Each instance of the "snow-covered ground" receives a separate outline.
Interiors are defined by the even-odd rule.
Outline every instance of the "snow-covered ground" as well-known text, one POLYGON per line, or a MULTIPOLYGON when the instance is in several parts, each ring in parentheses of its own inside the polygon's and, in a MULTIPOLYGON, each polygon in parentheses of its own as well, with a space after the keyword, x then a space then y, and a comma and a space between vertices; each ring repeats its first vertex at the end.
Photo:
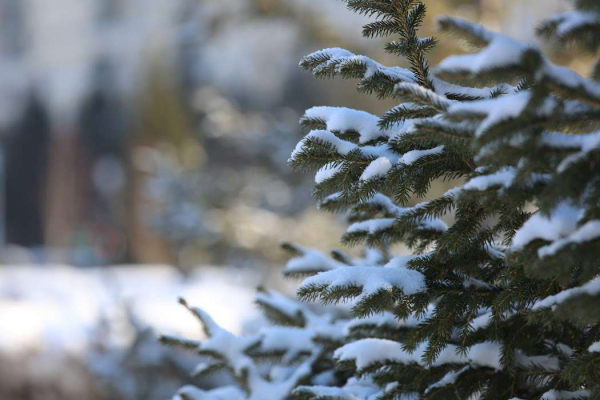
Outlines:
MULTIPOLYGON (((258 271, 221 267, 199 267, 186 281, 173 267, 157 265, 82 269, 63 265, 47 266, 0 266, 0 398, 41 400, 85 398, 89 400, 123 399, 151 400, 168 398, 178 387, 190 382, 189 373, 199 358, 195 354, 173 350, 157 342, 158 333, 176 333, 192 338, 203 338, 200 323, 176 301, 181 295, 191 304, 204 308, 222 325, 234 332, 249 330, 262 323, 254 306, 254 294, 261 275, 258 271)), ((199 385, 213 385, 209 380, 199 385)))
POLYGON ((179 296, 185 297, 189 303, 202 307, 212 315, 225 327, 233 331, 241 331, 245 320, 251 319, 256 312, 253 305, 254 289, 257 279, 251 273, 236 269, 211 267, 200 268, 187 280, 183 280, 175 269, 165 266, 123 267, 79 269, 67 266, 17 266, 0 268, 0 312, 2 323, 0 331, 0 351, 9 352, 57 349, 72 353, 79 353, 85 350, 91 335, 101 320, 108 322, 119 333, 114 335, 115 341, 127 341, 130 336, 127 331, 125 309, 129 308, 140 323, 157 331, 176 332, 193 336, 202 335, 198 323, 177 301, 179 296))

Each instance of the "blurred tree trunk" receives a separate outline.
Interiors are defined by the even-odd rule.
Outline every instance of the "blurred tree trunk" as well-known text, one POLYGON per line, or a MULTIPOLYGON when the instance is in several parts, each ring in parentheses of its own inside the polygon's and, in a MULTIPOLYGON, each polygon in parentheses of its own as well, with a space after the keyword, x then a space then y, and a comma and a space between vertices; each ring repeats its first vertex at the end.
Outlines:
POLYGON ((73 233, 77 231, 84 209, 86 198, 85 182, 89 169, 81 152, 78 136, 74 132, 75 128, 72 126, 62 128, 60 133, 55 133, 52 138, 48 176, 47 207, 46 212, 46 245, 55 248, 67 248, 72 244, 73 233))

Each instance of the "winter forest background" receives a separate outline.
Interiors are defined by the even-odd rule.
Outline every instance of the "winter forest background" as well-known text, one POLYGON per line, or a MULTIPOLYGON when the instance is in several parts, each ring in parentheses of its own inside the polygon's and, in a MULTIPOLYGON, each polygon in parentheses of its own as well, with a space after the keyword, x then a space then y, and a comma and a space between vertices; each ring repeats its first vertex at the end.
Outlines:
MULTIPOLYGON (((199 336, 199 328, 175 302, 179 294, 210 312, 220 323, 234 331, 250 330, 262 323, 251 303, 255 287, 263 285, 292 293, 293 285, 279 278, 279 268, 288 257, 278 246, 283 240, 326 251, 337 246, 346 226, 341 216, 319 212, 311 195, 313 176, 300 174, 287 167, 287 159, 302 135, 298 122, 305 109, 315 105, 347 106, 381 114, 394 104, 357 94, 353 85, 342 81, 317 82, 297 67, 301 57, 320 48, 340 47, 396 65, 399 61, 382 51, 381 42, 364 39, 360 33, 366 19, 350 12, 341 1, 327 0, 0 0, 0 263, 0 399, 165 399, 188 381, 194 358, 157 344, 156 332, 170 331, 199 336)), ((424 25, 425 35, 433 29, 435 16, 442 14, 461 16, 522 41, 534 41, 537 23, 555 12, 568 10, 567 2, 556 0, 429 0, 429 13, 424 25)), ((446 40, 430 54, 431 64, 463 49, 446 40)), ((577 71, 586 71, 590 64, 577 59, 582 65, 559 60, 577 71)), ((442 194, 448 187, 439 182, 432 192, 442 194)))

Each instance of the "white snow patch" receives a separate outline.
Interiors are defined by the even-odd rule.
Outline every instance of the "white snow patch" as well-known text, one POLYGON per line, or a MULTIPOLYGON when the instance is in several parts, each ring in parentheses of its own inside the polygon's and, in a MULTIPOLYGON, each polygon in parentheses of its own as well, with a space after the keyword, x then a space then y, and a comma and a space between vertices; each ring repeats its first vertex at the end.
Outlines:
POLYGON ((572 391, 562 391, 553 389, 545 393, 541 396, 541 400, 568 400, 575 399, 588 398, 590 393, 586 390, 572 391))
POLYGON ((572 31, 588 25, 600 25, 600 13, 592 11, 572 10, 570 11, 558 14, 548 19, 545 23, 557 23, 556 32, 559 37, 563 37, 572 31))
POLYGON ((591 345, 588 348, 588 352, 600 352, 600 340, 599 342, 595 342, 591 345))
POLYGON ((356 266, 339 268, 334 270, 323 272, 304 280, 299 289, 304 289, 314 286, 325 286, 329 290, 341 288, 349 286, 358 286, 362 287, 362 293, 359 299, 376 293, 381 290, 390 290, 394 288, 400 289, 404 294, 409 295, 415 294, 426 290, 425 278, 420 272, 406 268, 406 263, 412 257, 398 257, 393 259, 383 267, 362 267, 356 266))
POLYGON ((329 67, 333 63, 337 64, 338 72, 344 65, 359 62, 363 63, 366 67, 366 72, 363 78, 370 78, 377 74, 381 74, 399 82, 414 82, 414 75, 409 69, 398 67, 387 67, 365 56, 356 55, 347 50, 339 48, 328 48, 312 53, 305 58, 314 57, 328 57, 329 60, 324 67, 329 67))
POLYGON ((301 153, 306 150, 306 142, 311 139, 324 142, 334 147, 336 152, 341 155, 346 155, 353 151, 358 150, 366 156, 379 157, 387 157, 392 163, 396 163, 399 158, 395 153, 393 153, 387 144, 375 146, 359 146, 351 142, 338 138, 334 133, 324 130, 313 130, 302 139, 296 146, 290 157, 290 161, 292 161, 301 153))
POLYGON ((330 179, 334 176, 341 171, 341 164, 328 163, 317 171, 315 175, 315 184, 319 184, 330 179))
POLYGON ((451 105, 448 110, 448 114, 461 114, 465 113, 481 115, 485 116, 484 120, 479 125, 476 131, 476 136, 480 136, 486 132, 491 126, 503 121, 518 117, 523 111, 529 102, 532 93, 525 91, 520 92, 491 99, 479 100, 478 101, 457 103, 451 105))
POLYGON ((399 162, 406 165, 410 165, 421 158, 429 155, 433 155, 442 153, 444 146, 438 146, 432 149, 422 150, 413 150, 406 153, 400 158, 399 162))
MULTIPOLYGON (((343 346, 335 351, 334 357, 341 361, 353 360, 359 370, 379 362, 390 361, 405 364, 417 364, 425 366, 422 359, 427 347, 428 343, 423 341, 414 352, 409 353, 402 349, 402 345, 397 342, 385 339, 366 338, 343 346)), ((500 370, 501 344, 497 342, 483 342, 470 347, 465 357, 458 353, 458 347, 454 345, 447 345, 434 362, 432 366, 438 366, 446 364, 470 364, 479 366, 490 367, 496 370, 500 370)))
POLYGON ((507 188, 511 186, 516 175, 516 169, 513 167, 505 167, 494 173, 488 175, 478 176, 469 180, 462 188, 465 190, 484 191, 495 186, 500 186, 504 188, 507 188))
POLYGON ((380 118, 367 112, 343 107, 336 107, 320 106, 307 109, 304 118, 312 118, 324 120, 328 130, 341 132, 353 130, 360 134, 360 143, 365 143, 381 137, 391 137, 393 129, 379 129, 380 118))
POLYGON ((581 286, 568 289, 560 292, 555 295, 550 296, 538 301, 532 306, 532 310, 537 310, 543 308, 554 307, 567 300, 576 297, 583 295, 596 295, 600 293, 600 277, 596 277, 585 284, 581 286))
POLYGON ((468 72, 472 74, 478 74, 489 70, 511 66, 519 63, 523 52, 528 47, 523 44, 503 35, 497 34, 486 30, 487 38, 490 42, 482 50, 475 53, 463 55, 453 55, 448 57, 441 62, 438 69, 442 71, 455 72, 468 72))
POLYGON ((572 233, 565 237, 554 241, 552 244, 541 247, 538 251, 538 256, 542 258, 556 254, 556 253, 566 246, 575 243, 581 243, 596 239, 596 238, 600 237, 600 220, 593 220, 587 222, 572 233))
POLYGON ((425 390, 424 394, 428 394, 432 389, 438 388, 454 384, 463 372, 464 373, 472 367, 468 365, 459 370, 453 371, 448 372, 442 379, 435 383, 431 385, 425 390))
POLYGON ((516 233, 512 240, 511 251, 517 251, 522 250, 527 244, 536 239, 541 239, 549 241, 554 241, 570 234, 574 232, 577 227, 577 223, 581 216, 582 210, 567 202, 563 202, 554 209, 549 217, 542 215, 539 211, 530 217, 516 233))
POLYGON ((393 218, 378 218, 364 221, 356 222, 350 225, 347 230, 348 233, 363 232, 367 232, 370 236, 378 232, 389 228, 393 226, 396 220, 393 218))
POLYGON ((599 148, 600 146, 600 132, 590 134, 582 135, 577 139, 572 139, 573 142, 579 143, 582 150, 578 152, 567 157, 561 162, 557 168, 557 172, 561 173, 565 171, 570 165, 579 161, 587 156, 591 152, 599 148))
POLYGON ((383 176, 392 168, 392 164, 387 157, 379 157, 368 165, 363 172, 360 178, 361 181, 365 181, 371 179, 383 176))

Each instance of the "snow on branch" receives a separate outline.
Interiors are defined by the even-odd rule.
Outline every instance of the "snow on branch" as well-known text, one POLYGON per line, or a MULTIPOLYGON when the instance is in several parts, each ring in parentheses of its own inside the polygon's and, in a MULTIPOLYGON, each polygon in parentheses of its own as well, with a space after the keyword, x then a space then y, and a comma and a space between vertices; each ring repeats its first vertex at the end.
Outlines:
POLYGON ((512 240, 511 251, 520 251, 531 242, 537 239, 541 239, 552 242, 572 234, 577 228, 577 223, 581 217, 582 210, 567 202, 563 202, 556 207, 548 216, 543 215, 542 213, 538 212, 531 216, 516 233, 512 240))
POLYGON ((585 399, 589 398, 590 394, 589 390, 581 390, 575 391, 559 390, 553 389, 542 394, 540 400, 576 400, 585 399))
POLYGON ((384 156, 396 162, 398 160, 398 156, 390 150, 388 145, 370 146, 359 146, 351 142, 339 138, 332 132, 325 130, 313 130, 302 139, 297 145, 291 155, 290 162, 296 161, 301 154, 304 154, 313 146, 317 144, 312 142, 325 143, 330 146, 339 155, 345 156, 354 151, 359 151, 364 157, 379 157, 384 156))
POLYGON ((491 99, 480 100, 471 102, 462 102, 451 105, 448 110, 447 115, 453 118, 469 118, 478 117, 483 120, 478 126, 475 133, 478 137, 483 135, 490 128, 498 124, 509 120, 518 118, 530 102, 531 96, 530 92, 522 91, 524 92, 515 93, 491 99))
POLYGON ((338 75, 350 78, 358 78, 364 81, 374 78, 383 77, 392 84, 403 82, 415 82, 415 75, 410 70, 399 67, 387 67, 365 56, 357 55, 347 50, 336 48, 327 48, 310 54, 302 59, 300 63, 300 67, 311 72, 317 77, 332 77, 338 75))
MULTIPOLYGON (((423 361, 428 345, 428 341, 422 342, 414 352, 408 352, 403 349, 401 344, 395 341, 384 339, 368 338, 347 344, 335 351, 334 356, 339 362, 348 361, 353 361, 359 371, 374 365, 392 362, 403 364, 417 364, 425 367, 429 366, 423 361)), ((462 355, 456 345, 449 345, 443 349, 431 366, 437 366, 448 364, 468 364, 483 367, 489 367, 497 370, 501 370, 501 344, 497 342, 482 342, 468 348, 465 355, 462 355)))
POLYGON ((284 269, 284 275, 303 274, 314 274, 320 272, 338 269, 339 268, 346 267, 347 265, 332 258, 318 251, 304 248, 297 246, 293 247, 299 251, 300 255, 289 260, 284 269))
POLYGON ((456 383, 457 379, 465 372, 469 370, 472 366, 468 365, 458 370, 451 371, 442 377, 442 379, 431 385, 425 390, 424 394, 428 394, 432 390, 437 388, 441 388, 456 383))
POLYGON ((394 203, 391 198, 381 193, 377 193, 372 197, 360 204, 367 204, 371 206, 379 207, 384 210, 386 214, 398 217, 404 214, 407 209, 399 206, 394 203))
POLYGON ((588 348, 588 352, 596 352, 600 353, 600 341, 599 341, 591 344, 588 348))
MULTIPOLYGON (((389 157, 382 156, 372 161, 365 169, 360 177, 360 181, 366 181, 383 176, 393 168, 393 161, 389 157)), ((396 157, 396 164, 411 165, 420 159, 429 156, 438 155, 442 153, 444 149, 444 145, 425 150, 412 150, 405 153, 399 158, 396 157)))
POLYGON ((306 318, 305 314, 307 311, 305 305, 275 292, 269 291, 259 291, 255 297, 256 304, 263 309, 267 317, 274 322, 287 325, 302 326, 306 325, 306 318))
POLYGON ((400 83, 395 86, 395 96, 403 99, 409 102, 431 107, 440 112, 442 112, 446 110, 452 102, 445 97, 433 91, 415 83, 400 83))
POLYGON ((190 385, 181 388, 175 396, 173 400, 247 400, 246 394, 240 388, 233 386, 226 386, 206 391, 190 385))
POLYGON ((302 396, 310 395, 312 398, 320 400, 347 400, 370 399, 378 398, 383 393, 379 387, 379 386, 367 378, 350 378, 343 387, 335 387, 318 385, 312 386, 300 386, 294 390, 293 394, 298 397, 292 397, 295 398, 307 398, 302 396))
POLYGON ((485 80, 498 80, 508 73, 513 79, 516 71, 518 75, 531 76, 538 82, 542 82, 558 91, 564 96, 581 101, 596 108, 600 108, 600 83, 585 78, 568 68, 552 64, 538 48, 528 44, 524 44, 500 34, 488 30, 480 25, 455 18, 445 17, 440 24, 441 28, 462 31, 466 37, 471 38, 478 47, 483 47, 480 51, 464 55, 453 55, 441 62, 435 72, 438 77, 463 78, 485 80))
POLYGON ((388 157, 382 156, 370 162, 368 166, 364 170, 359 179, 361 181, 366 181, 378 178, 384 176, 392 169, 393 165, 391 161, 388 157))
POLYGON ((474 191, 484 191, 490 188, 495 187, 509 188, 512 184, 516 176, 517 170, 513 167, 505 167, 491 174, 479 176, 472 178, 462 187, 463 190, 474 191))
POLYGON ((376 326, 377 328, 386 327, 398 328, 405 327, 415 328, 420 324, 427 320, 433 313, 435 308, 433 305, 429 305, 427 311, 421 315, 418 316, 413 314, 406 318, 401 320, 394 314, 388 311, 379 314, 375 314, 361 318, 355 318, 346 323, 344 329, 346 334, 350 333, 354 330, 369 326, 376 326))
POLYGON ((453 55, 448 57, 440 63, 436 71, 437 74, 455 76, 465 75, 470 76, 481 75, 498 71, 516 68, 520 68, 522 55, 530 47, 517 41, 500 34, 495 33, 486 29, 482 26, 459 18, 445 17, 438 20, 440 29, 460 34, 472 44, 483 49, 477 52, 463 55, 453 55))
POLYGON ((342 298, 356 297, 358 301, 386 292, 390 293, 396 290, 405 295, 411 295, 426 291, 425 277, 420 272, 407 268, 406 264, 413 257, 396 257, 383 267, 345 267, 320 273, 304 280, 297 292, 300 298, 311 299, 320 298, 325 301, 339 292, 344 294, 342 298))
POLYGON ((255 334, 246 336, 237 336, 221 327, 200 309, 188 306, 184 300, 180 300, 193 314, 202 320, 208 335, 205 340, 194 343, 199 354, 206 356, 207 360, 199 364, 194 371, 195 375, 207 374, 218 369, 225 369, 232 373, 241 387, 228 386, 218 389, 206 391, 190 386, 182 388, 174 398, 184 400, 206 399, 213 400, 262 400, 268 398, 281 399, 286 398, 301 381, 311 374, 313 364, 321 355, 322 347, 312 339, 325 336, 333 340, 339 340, 343 335, 346 320, 337 320, 329 314, 318 315, 307 309, 300 310, 300 306, 274 293, 259 293, 258 300, 283 313, 294 315, 302 314, 303 322, 302 326, 268 326, 261 329, 255 334), (289 368, 288 373, 280 375, 265 375, 265 370, 252 358, 271 355, 279 356, 282 363, 289 368))
POLYGON ((377 218, 353 223, 347 228, 347 233, 364 233, 370 235, 374 235, 383 231, 389 229, 393 226, 396 221, 396 218, 377 218))
POLYGON ((600 220, 592 220, 587 222, 570 234, 553 242, 552 244, 541 247, 538 251, 538 256, 542 258, 553 255, 567 246, 575 243, 580 244, 596 239, 600 237, 600 220))
POLYGON ((379 125, 380 118, 367 112, 343 107, 334 107, 321 106, 307 109, 300 123, 305 124, 312 120, 321 120, 325 125, 325 129, 329 131, 336 132, 355 131, 360 135, 359 142, 363 144, 379 138, 389 138, 393 133, 394 129, 381 129, 379 125))
POLYGON ((578 35, 585 31, 597 31, 600 27, 600 13, 594 11, 572 10, 567 12, 557 14, 546 20, 538 30, 541 35, 549 37, 555 37, 559 40, 565 42, 573 40, 577 40, 578 35))
POLYGON ((584 135, 580 135, 576 138, 570 138, 574 146, 578 145, 581 150, 567 157, 561 162, 557 168, 557 172, 561 173, 567 170, 570 166, 579 162, 584 159, 591 153, 596 150, 600 148, 600 132, 595 132, 590 134, 584 135))
POLYGON ((593 296, 600 293, 600 277, 596 277, 585 284, 581 286, 568 289, 560 292, 555 295, 550 296, 538 301, 532 306, 532 310, 538 310, 544 308, 554 307, 570 299, 584 295, 589 295, 593 296))

